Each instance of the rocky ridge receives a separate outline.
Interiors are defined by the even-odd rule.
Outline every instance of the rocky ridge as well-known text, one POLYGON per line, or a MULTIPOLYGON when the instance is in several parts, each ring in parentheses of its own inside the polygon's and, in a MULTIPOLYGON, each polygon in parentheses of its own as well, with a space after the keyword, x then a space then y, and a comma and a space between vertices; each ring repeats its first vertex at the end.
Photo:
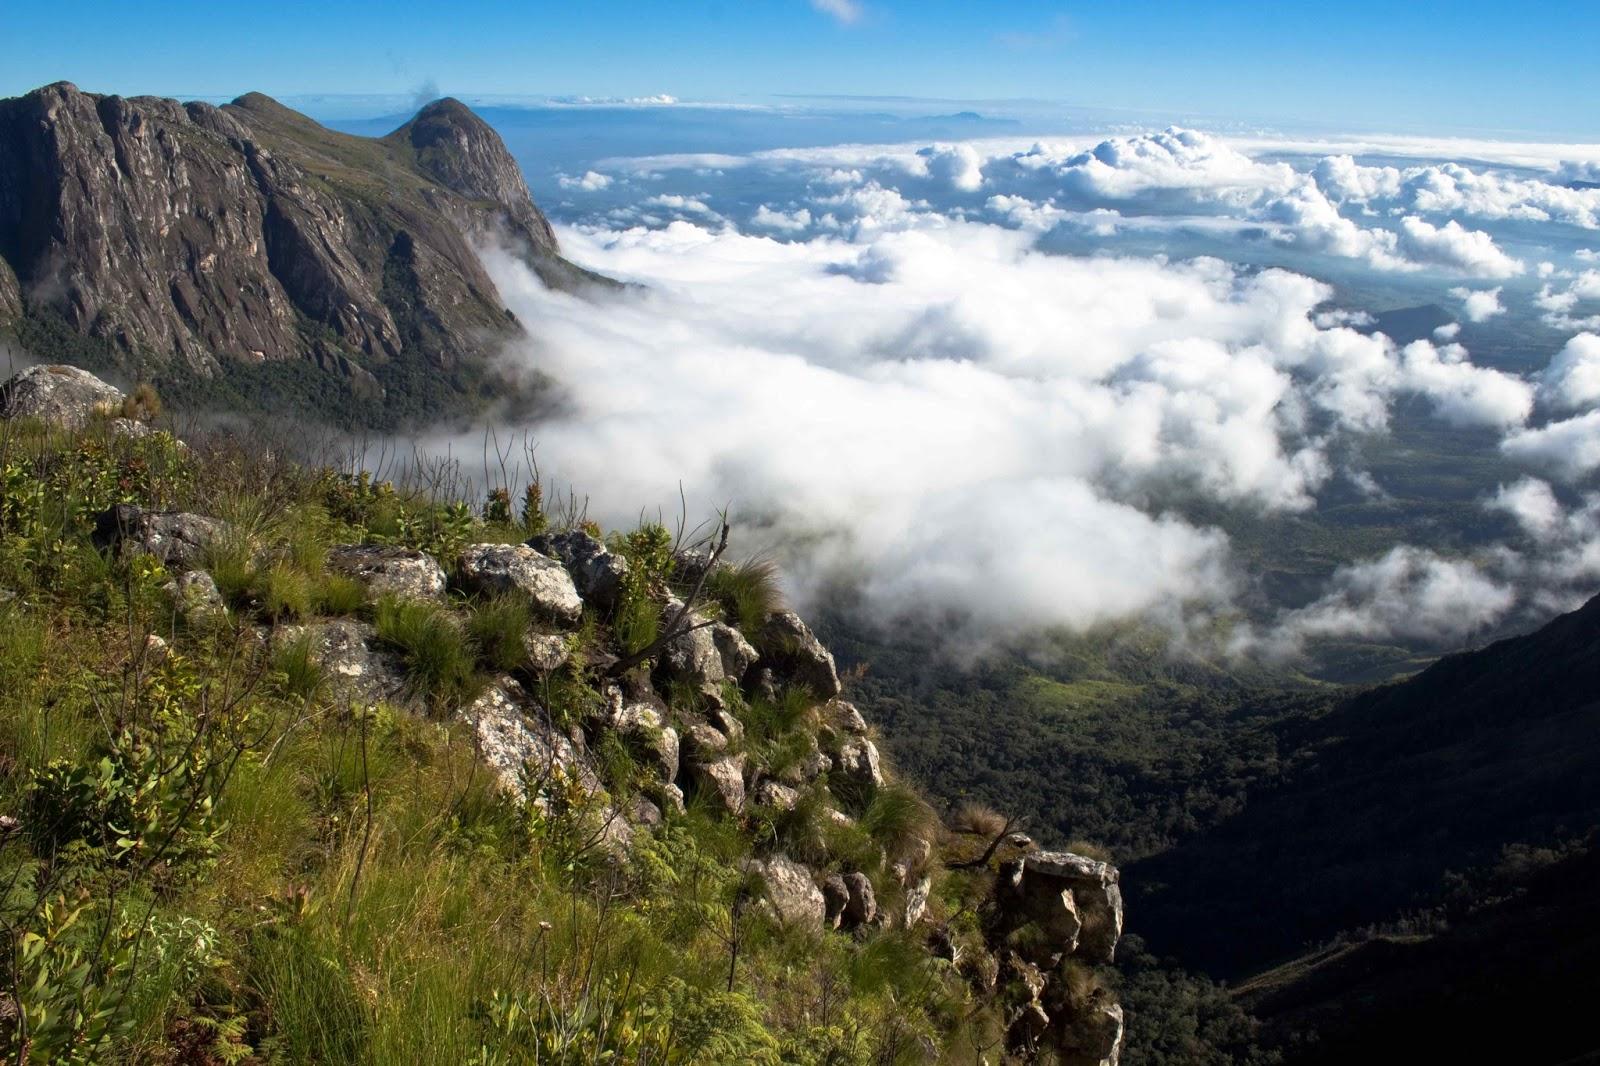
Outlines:
POLYGON ((433 406, 435 412, 480 401, 491 353, 520 332, 474 249, 492 241, 516 252, 550 285, 572 290, 606 281, 562 259, 554 234, 497 134, 457 100, 435 100, 388 136, 373 140, 334 132, 256 92, 224 105, 90 94, 62 81, 0 102, 0 332, 16 333, 39 355, 58 348, 94 356, 126 373, 172 386, 308 364, 333 388, 333 402, 363 401, 349 416, 368 422, 392 421, 433 406))
MULTIPOLYGON (((628 557, 582 528, 534 536, 525 543, 468 543, 446 557, 392 544, 350 543, 328 549, 326 571, 354 582, 366 599, 465 606, 486 597, 521 602, 530 619, 520 638, 526 655, 470 697, 442 708, 419 700, 401 656, 362 614, 269 626, 241 618, 260 648, 301 645, 348 704, 446 715, 461 724, 504 793, 541 812, 577 806, 594 843, 623 863, 634 840, 695 805, 752 833, 744 869, 754 904, 779 923, 816 935, 861 935, 884 928, 910 931, 966 980, 975 994, 1002 1006, 1009 1061, 1055 1061, 1071 1066, 1117 1066, 1124 1038, 1122 1007, 1096 971, 1112 962, 1124 922, 1119 872, 1110 864, 1072 852, 1042 850, 1008 825, 991 840, 970 830, 924 827, 869 855, 830 864, 757 841, 755 830, 797 824, 818 832, 855 828, 880 793, 901 786, 885 768, 870 724, 845 695, 833 656, 798 614, 778 606, 741 630, 692 589, 657 589, 663 619, 682 618, 681 628, 664 630, 658 651, 630 670, 613 670, 622 650, 593 659, 583 677, 597 697, 580 717, 563 720, 541 696, 554 672, 572 670, 581 630, 614 613, 633 573, 628 557), (762 700, 795 713, 788 759, 758 754, 750 741, 752 707, 762 700), (601 752, 614 743, 628 752, 643 776, 634 795, 613 795, 601 752), (938 887, 957 875, 977 894, 953 909, 938 887)), ((151 556, 173 577, 165 587, 178 616, 201 628, 230 620, 230 608, 207 567, 213 545, 238 538, 239 531, 211 516, 117 504, 95 521, 94 543, 115 556, 151 556)), ((91 376, 46 365, 0 385, 6 416, 77 428, 111 416, 122 398, 119 391, 91 376)), ((686 551, 677 555, 678 572, 693 574, 721 564, 686 551)))

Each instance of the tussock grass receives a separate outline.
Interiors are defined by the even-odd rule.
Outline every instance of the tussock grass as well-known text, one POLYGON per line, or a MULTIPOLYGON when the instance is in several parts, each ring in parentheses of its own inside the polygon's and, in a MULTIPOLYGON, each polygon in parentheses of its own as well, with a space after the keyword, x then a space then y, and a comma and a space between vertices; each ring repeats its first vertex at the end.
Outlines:
POLYGON ((709 596, 721 605, 725 619, 748 634, 756 634, 769 614, 784 607, 778 568, 772 560, 756 557, 737 564, 718 566, 707 576, 706 589, 709 596))
POLYGON ((524 640, 533 622, 531 605, 525 595, 502 595, 477 604, 472 609, 466 624, 467 632, 476 646, 479 658, 488 669, 504 672, 518 670, 528 660, 524 640))
POLYGON ((373 620, 378 638, 398 651, 404 660, 408 675, 418 695, 425 698, 436 708, 469 701, 481 685, 477 670, 477 653, 464 625, 444 606, 430 602, 386 596, 377 601, 373 609, 373 620))

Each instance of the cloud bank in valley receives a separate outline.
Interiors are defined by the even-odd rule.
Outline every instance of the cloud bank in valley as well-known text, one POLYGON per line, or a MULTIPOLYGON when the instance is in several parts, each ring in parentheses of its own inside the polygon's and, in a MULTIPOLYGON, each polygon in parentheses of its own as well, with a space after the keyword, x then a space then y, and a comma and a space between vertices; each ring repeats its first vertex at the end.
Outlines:
MULTIPOLYGON (((876 618, 934 609, 998 635, 1047 624, 1081 627, 1134 615, 1171 619, 1231 611, 1248 582, 1225 534, 1176 510, 1305 513, 1339 479, 1381 494, 1364 470, 1343 467, 1350 440, 1387 431, 1399 404, 1446 424, 1499 435, 1504 456, 1567 487, 1510 486, 1484 510, 1517 515, 1515 540, 1477 557, 1446 557, 1408 544, 1337 571, 1320 599, 1282 613, 1270 631, 1243 630, 1252 644, 1290 652, 1308 639, 1368 637, 1446 643, 1480 630, 1531 599, 1553 604, 1596 576, 1594 507, 1581 482, 1600 463, 1599 352, 1578 337, 1537 380, 1475 364, 1454 327, 1401 346, 1371 329, 1371 316, 1339 305, 1335 288, 1294 271, 1249 267, 1206 256, 1047 254, 1044 236, 1063 226, 1106 236, 1168 220, 1355 261, 1376 276, 1427 273, 1468 324, 1507 313, 1504 281, 1531 270, 1474 218, 1593 228, 1597 205, 1585 190, 1453 164, 1371 167, 1346 154, 1290 165, 1191 131, 1171 130, 1071 145, 958 144, 871 146, 615 161, 570 180, 572 190, 612 198, 611 206, 561 235, 575 259, 649 290, 597 306, 546 291, 509 257, 491 256, 492 271, 514 311, 539 328, 526 358, 562 384, 565 414, 538 427, 541 464, 588 495, 610 521, 629 522, 640 499, 674 510, 680 480, 702 508, 727 501, 784 551, 798 595, 847 579, 876 618), (755 172, 762 199, 747 196, 755 172)), ((1583 300, 1580 270, 1539 271, 1550 293, 1583 300)))

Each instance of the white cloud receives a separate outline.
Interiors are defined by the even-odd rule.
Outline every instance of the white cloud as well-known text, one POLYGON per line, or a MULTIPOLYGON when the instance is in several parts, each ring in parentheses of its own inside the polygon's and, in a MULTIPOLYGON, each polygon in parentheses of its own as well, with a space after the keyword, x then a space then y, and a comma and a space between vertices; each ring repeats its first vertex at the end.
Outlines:
POLYGON ((1541 540, 1548 538, 1561 526, 1564 516, 1563 510, 1549 483, 1533 478, 1524 478, 1512 484, 1500 486, 1494 496, 1485 503, 1489 509, 1503 511, 1513 516, 1523 531, 1531 537, 1541 540))
POLYGON ((611 186, 613 179, 608 175, 592 170, 588 170, 581 177, 575 178, 565 175, 560 176, 559 181, 560 186, 565 189, 575 189, 590 192, 603 190, 611 186))
POLYGON ((1478 277, 1499 278, 1514 276, 1524 271, 1523 263, 1505 254, 1487 232, 1466 229, 1453 219, 1438 227, 1415 215, 1402 218, 1399 233, 1399 249, 1413 259, 1459 270, 1478 277))
POLYGON ((768 205, 762 203, 752 217, 752 224, 761 228, 793 233, 804 232, 810 228, 813 220, 810 210, 802 208, 787 212, 773 209, 768 205))
POLYGON ((942 144, 926 147, 918 151, 918 157, 925 162, 926 171, 931 177, 948 182, 952 187, 965 192, 976 192, 983 185, 982 160, 975 148, 968 144, 961 143, 952 145, 942 144))
POLYGON ((1501 451, 1510 458, 1535 468, 1547 471, 1559 480, 1576 481, 1600 467, 1600 411, 1592 411, 1586 414, 1515 433, 1502 442, 1501 451))
POLYGON ((1600 335, 1585 332, 1570 338, 1544 371, 1539 388, 1540 399, 1557 410, 1569 411, 1589 408, 1600 402, 1600 335))
POLYGON ((811 6, 817 11, 832 17, 841 23, 851 25, 859 21, 863 14, 863 7, 855 0, 810 0, 811 6))
POLYGON ((1470 560, 1445 558, 1433 552, 1402 544, 1377 558, 1338 569, 1332 578, 1330 591, 1310 605, 1280 615, 1265 643, 1267 648, 1280 654, 1297 654, 1308 641, 1325 639, 1412 640, 1436 644, 1458 642, 1495 623, 1514 606, 1518 598, 1514 587, 1491 576, 1470 560))
POLYGON ((1427 397, 1440 417, 1453 424, 1508 429, 1523 426, 1533 408, 1534 388, 1521 379, 1499 371, 1473 365, 1461 345, 1451 344, 1439 349, 1429 342, 1420 340, 1408 345, 1402 351, 1402 387, 1427 397))
POLYGON ((1501 287, 1485 290, 1473 290, 1463 287, 1450 289, 1450 295, 1462 301, 1463 313, 1469 322, 1480 323, 1506 311, 1500 299, 1501 287))

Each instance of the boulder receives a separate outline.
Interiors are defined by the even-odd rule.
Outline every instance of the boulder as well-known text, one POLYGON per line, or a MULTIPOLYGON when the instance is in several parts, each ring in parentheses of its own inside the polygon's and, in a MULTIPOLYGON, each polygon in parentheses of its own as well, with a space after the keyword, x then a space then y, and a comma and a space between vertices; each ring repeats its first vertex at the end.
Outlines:
POLYGON ((382 648, 371 625, 348 619, 338 619, 326 622, 280 627, 274 632, 274 641, 278 648, 299 639, 308 639, 310 658, 321 667, 334 693, 357 704, 371 705, 383 702, 402 702, 406 699, 407 681, 404 666, 397 658, 382 648))
POLYGON ((735 715, 724 709, 719 709, 712 714, 718 728, 728 739, 730 746, 737 748, 743 746, 745 735, 744 725, 735 715))
POLYGON ((629 800, 628 807, 629 820, 635 825, 653 829, 662 824, 664 820, 663 812, 659 806, 641 794, 636 794, 629 800))
POLYGON ((813 750, 798 762, 784 768, 778 775, 780 779, 787 784, 798 787, 812 782, 833 769, 833 762, 831 758, 819 751, 813 750))
POLYGON ((583 600, 604 612, 612 610, 620 598, 629 570, 627 558, 610 551, 602 544, 580 529, 561 533, 546 533, 530 539, 526 546, 563 563, 583 600))
POLYGON ((191 513, 148 511, 131 504, 118 504, 97 516, 92 536, 95 546, 125 554, 149 554, 171 570, 182 572, 201 567, 208 547, 228 529, 227 525, 219 520, 191 513))
POLYGON ((623 706, 613 717, 612 724, 620 737, 632 750, 643 754, 649 759, 655 778, 664 783, 674 782, 680 769, 680 742, 677 732, 670 726, 664 725, 656 709, 641 703, 631 703, 623 706))
POLYGON ((228 610, 211 574, 203 570, 191 570, 180 573, 162 588, 171 597, 175 609, 189 625, 197 625, 225 617, 228 610))
POLYGON ((106 424, 111 437, 133 440, 143 439, 154 435, 156 431, 146 423, 132 419, 120 417, 111 420, 106 424))
POLYGON ((712 641, 719 656, 724 677, 737 683, 741 682, 760 656, 753 645, 735 627, 719 622, 708 628, 712 641))
POLYGON ((826 878, 821 888, 825 904, 824 922, 830 928, 838 929, 842 923, 844 912, 850 901, 850 890, 843 876, 833 873, 826 878))
POLYGON ((1015 890, 1020 893, 1024 908, 1031 915, 1041 913, 1060 916, 1062 929, 1067 926, 1061 901, 1065 893, 1081 923, 1074 952, 1092 962, 1111 963, 1122 930, 1123 906, 1119 883, 1120 872, 1112 865, 1067 851, 1033 851, 1023 857, 1014 879, 1015 890))
POLYGON ((110 415, 120 410, 125 395, 120 390, 86 371, 68 365, 53 364, 28 367, 0 385, 0 418, 35 418, 54 426, 71 430, 80 429, 97 415, 110 415))
POLYGON ((514 544, 474 544, 462 551, 459 573, 463 583, 469 591, 487 595, 520 592, 529 597, 536 612, 550 621, 564 625, 574 625, 581 619, 583 603, 567 570, 558 562, 524 545, 514 544))
POLYGON ((387 595, 418 599, 436 599, 445 592, 446 576, 438 562, 424 552, 399 546, 368 544, 347 544, 333 547, 328 554, 327 566, 330 571, 355 579, 364 586, 369 597, 376 598, 387 595))
POLYGON ((868 735, 868 727, 864 717, 856 706, 844 700, 834 699, 821 706, 820 717, 823 725, 836 733, 859 737, 868 735))
POLYGON ((877 905, 872 884, 865 874, 858 871, 844 875, 844 880, 850 897, 844 911, 844 924, 849 927, 863 926, 872 923, 877 916, 877 905))
POLYGON ((746 799, 742 768, 743 755, 724 757, 711 762, 691 766, 692 775, 698 791, 711 797, 716 804, 731 814, 738 814, 743 811, 746 799))
POLYGON ((571 659, 571 647, 567 637, 557 634, 543 634, 530 630, 523 638, 523 644, 527 652, 529 667, 537 673, 550 673, 564 666, 571 659))
POLYGON ((842 742, 833 755, 835 766, 829 781, 837 783, 841 782, 847 787, 864 795, 870 795, 884 783, 878 749, 870 740, 852 737, 842 742))
POLYGON ((729 744, 728 739, 722 732, 705 723, 694 723, 687 726, 681 737, 683 755, 692 762, 710 762, 726 752, 729 744))
MULTIPOLYGON (((679 634, 663 647, 656 669, 657 680, 664 686, 676 684, 692 688, 701 694, 712 707, 720 707, 722 703, 722 684, 727 678, 722 657, 710 627, 702 626, 679 634)), ((662 626, 666 626, 683 606, 683 602, 674 597, 669 597, 663 609, 662 626)), ((685 617, 685 622, 696 626, 703 620, 692 614, 685 617)))
POLYGON ((833 656, 817 639, 803 621, 793 611, 779 610, 768 616, 755 642, 763 665, 770 669, 778 683, 800 685, 810 690, 820 699, 831 699, 839 695, 841 688, 833 656))
POLYGON ((1124 1016, 1120 1004, 1114 1001, 1092 1003, 1088 1009, 1069 1012, 1056 1017, 1056 1042, 1062 1066, 1118 1066, 1124 1034, 1124 1016))
POLYGON ((760 782, 753 791, 753 800, 759 805, 773 808, 782 811, 792 811, 799 800, 800 793, 795 789, 772 779, 767 779, 760 782))
POLYGON ((904 916, 904 925, 908 930, 918 924, 926 914, 931 890, 931 878, 925 875, 906 892, 904 916))
POLYGON ((558 774, 576 782, 584 792, 592 795, 601 791, 601 783, 584 751, 550 722, 542 707, 532 700, 515 680, 504 675, 493 682, 472 704, 458 712, 458 716, 472 727, 481 758, 496 775, 500 787, 522 802, 547 803, 538 792, 558 774), (531 784, 535 795, 528 795, 531 784))
POLYGON ((769 858, 749 860, 745 868, 759 877, 763 884, 765 897, 778 919, 784 923, 809 927, 821 927, 825 917, 825 902, 823 894, 817 887, 808 868, 783 856, 774 856, 769 858))

